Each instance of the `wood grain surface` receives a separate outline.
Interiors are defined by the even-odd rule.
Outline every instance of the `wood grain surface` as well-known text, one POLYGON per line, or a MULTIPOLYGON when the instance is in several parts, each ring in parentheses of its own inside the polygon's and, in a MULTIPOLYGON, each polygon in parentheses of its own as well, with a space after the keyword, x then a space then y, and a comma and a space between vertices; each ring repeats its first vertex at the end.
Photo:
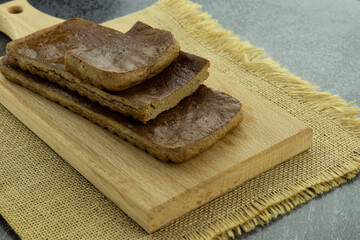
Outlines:
MULTIPOLYGON (((70 164, 147 231, 152 232, 194 209, 229 191, 244 182, 272 168, 276 165, 305 150, 311 146, 312 138, 312 131, 309 127, 274 105, 259 97, 242 86, 228 79, 213 68, 210 68, 210 76, 205 85, 223 91, 239 99, 244 107, 244 119, 241 125, 222 140, 197 157, 185 163, 177 164, 161 162, 104 129, 44 98, 8 81, 0 74, 0 102, 70 164)), ((13 39, 24 36, 35 31, 62 21, 33 9, 25 0, 18 0, 0 5, 0 29, 13 39)), ((125 32, 130 26, 126 24, 119 26, 119 21, 113 20, 105 24, 125 32)))

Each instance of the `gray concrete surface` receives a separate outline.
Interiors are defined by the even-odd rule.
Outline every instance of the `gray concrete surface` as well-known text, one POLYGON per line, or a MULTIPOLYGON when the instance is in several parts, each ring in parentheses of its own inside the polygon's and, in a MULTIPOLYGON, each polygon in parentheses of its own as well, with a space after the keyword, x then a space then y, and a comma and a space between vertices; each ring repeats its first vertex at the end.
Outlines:
MULTIPOLYGON (((352 0, 305 0, 301 1, 291 0, 286 1, 276 0, 271 1, 267 0, 193 0, 204 6, 204 10, 213 15, 224 28, 230 29, 254 45, 265 49, 272 58, 297 75, 321 87, 320 91, 329 91, 340 96, 348 101, 360 99, 360 1, 352 0)), ((352 181, 324 195, 301 206, 288 214, 273 221, 268 225, 257 229, 241 237, 248 240, 263 239, 348 239, 353 240, 360 239, 360 176, 352 181)), ((80 17, 97 22, 101 22, 139 10, 152 4, 155 0, 140 0, 136 1, 116 0, 72 1, 48 0, 28 1, 42 11, 61 18, 80 17)), ((10 227, 0 218, 0 239, 15 239, 16 235, 10 230, 4 235, 5 231, 10 227)), ((0 54, 4 54, 5 45, 10 40, 2 34, 0 38, 0 54)))

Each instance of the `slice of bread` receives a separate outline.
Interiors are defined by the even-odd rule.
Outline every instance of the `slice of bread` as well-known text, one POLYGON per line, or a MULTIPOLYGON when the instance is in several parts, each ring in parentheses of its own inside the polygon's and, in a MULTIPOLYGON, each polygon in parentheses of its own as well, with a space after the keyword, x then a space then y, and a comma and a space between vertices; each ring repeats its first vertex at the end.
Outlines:
POLYGON ((79 48, 87 49, 105 44, 106 41, 113 41, 120 38, 123 34, 117 31, 80 19, 70 19, 60 24, 44 29, 20 39, 16 39, 7 45, 7 55, 11 62, 25 70, 66 87, 73 91, 77 91, 78 93, 111 109, 145 123, 150 120, 155 118, 162 112, 175 106, 184 98, 192 94, 202 83, 208 76, 209 61, 203 58, 188 53, 180 52, 179 56, 167 68, 157 75, 132 88, 123 91, 115 92, 98 88, 81 80, 65 70, 64 61, 65 52, 72 49, 79 48), (102 35, 108 36, 108 40, 98 37, 102 35))
POLYGON ((175 107, 159 115, 156 119, 152 120, 147 124, 143 124, 112 111, 73 92, 56 84, 34 75, 32 75, 11 64, 6 56, 0 61, 0 70, 6 78, 27 88, 43 96, 52 101, 58 102, 61 105, 99 125, 106 128, 157 158, 164 161, 183 162, 195 156, 208 148, 219 140, 240 123, 242 119, 242 107, 239 101, 224 93, 214 90, 203 85, 192 95, 184 99, 175 107))
MULTIPOLYGON (((180 45, 169 31, 155 29, 141 22, 137 22, 126 34, 115 41, 110 41, 106 44, 90 49, 86 49, 80 48, 67 51, 65 57, 65 69, 73 74, 85 82, 89 83, 99 88, 104 88, 113 91, 118 91, 127 89, 136 85, 156 75, 165 69, 179 55, 180 45)), ((107 38, 107 36, 99 35, 99 38, 107 38)))

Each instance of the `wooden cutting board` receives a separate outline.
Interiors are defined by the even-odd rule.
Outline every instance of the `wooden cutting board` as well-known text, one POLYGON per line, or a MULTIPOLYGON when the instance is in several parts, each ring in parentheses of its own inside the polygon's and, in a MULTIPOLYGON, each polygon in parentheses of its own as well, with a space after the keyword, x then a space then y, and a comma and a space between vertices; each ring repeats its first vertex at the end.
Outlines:
MULTIPOLYGON (((81 117, 23 88, 8 81, 0 74, 0 102, 79 172, 147 231, 152 232, 194 209, 229 191, 252 178, 272 168, 276 165, 309 148, 312 141, 312 130, 306 125, 274 105, 259 97, 242 86, 228 79, 212 67, 206 85, 224 91, 237 98, 243 103, 244 119, 241 125, 219 142, 197 157, 187 162, 179 164, 165 163, 159 161, 111 133, 81 117)), ((61 22, 62 20, 45 14, 33 8, 25 0, 17 0, 0 5, 0 30, 13 39, 21 37, 45 27, 61 22)), ((125 32, 131 25, 114 20, 106 22, 106 25, 125 32)))

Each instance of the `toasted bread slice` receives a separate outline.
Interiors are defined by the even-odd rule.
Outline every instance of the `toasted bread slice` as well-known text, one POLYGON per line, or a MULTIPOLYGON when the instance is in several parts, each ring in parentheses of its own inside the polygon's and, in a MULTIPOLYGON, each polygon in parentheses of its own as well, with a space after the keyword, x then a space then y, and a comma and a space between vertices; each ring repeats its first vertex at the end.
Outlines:
POLYGON ((203 58, 184 52, 180 52, 179 56, 166 68, 162 72, 138 85, 125 91, 111 91, 98 88, 81 80, 65 70, 64 61, 65 52, 69 50, 82 48, 87 49, 105 44, 108 41, 114 41, 123 35, 122 33, 81 19, 70 19, 60 24, 44 29, 20 39, 16 39, 7 45, 7 55, 12 63, 19 66, 23 69, 39 76, 50 80, 68 88, 73 91, 77 91, 78 93, 111 109, 145 123, 150 120, 155 118, 162 112, 175 106, 184 98, 192 94, 202 83, 208 76, 209 61, 203 58), (98 36, 108 36, 107 40, 98 36))
MULTIPOLYGON (((136 85, 156 75, 165 69, 179 54, 180 48, 179 44, 169 31, 155 29, 141 22, 137 22, 125 35, 116 40, 100 46, 90 49, 86 49, 80 48, 67 51, 65 57, 65 69, 84 81, 93 85, 99 88, 104 88, 113 91, 118 91, 127 89, 136 85)), ((98 36, 104 38, 108 36, 98 36)))
POLYGON ((155 119, 143 124, 116 112, 114 112, 76 93, 51 82, 34 75, 32 75, 11 64, 5 56, 0 63, 0 70, 6 78, 27 88, 43 96, 52 101, 58 102, 61 105, 99 125, 106 128, 157 158, 164 161, 183 162, 195 156, 208 148, 219 140, 240 123, 242 119, 242 106, 239 101, 224 93, 214 90, 203 85, 192 95, 184 99, 175 107, 162 113, 155 119))

